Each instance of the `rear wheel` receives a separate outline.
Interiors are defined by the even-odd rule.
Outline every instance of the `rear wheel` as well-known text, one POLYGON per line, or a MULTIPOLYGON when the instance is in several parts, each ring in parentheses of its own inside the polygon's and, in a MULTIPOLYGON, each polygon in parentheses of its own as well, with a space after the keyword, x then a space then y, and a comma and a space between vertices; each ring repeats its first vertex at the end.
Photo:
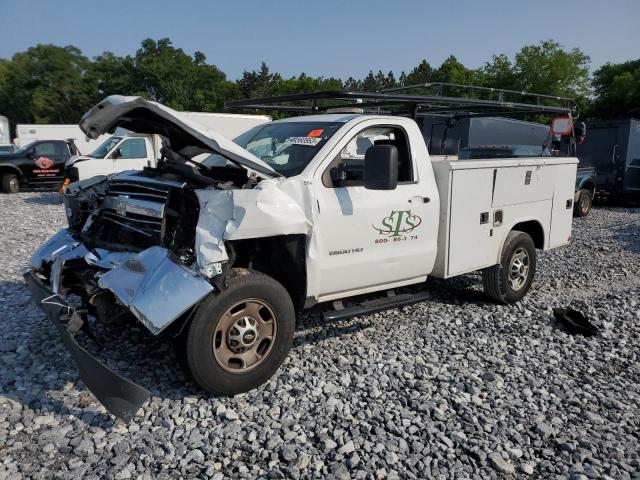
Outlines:
POLYGON ((223 291, 207 298, 196 311, 187 335, 185 356, 188 367, 195 381, 204 389, 215 394, 230 395, 248 391, 264 383, 274 374, 286 357, 293 339, 295 324, 295 314, 292 302, 285 288, 269 276, 254 271, 237 269, 230 272, 223 282, 223 291))
POLYGON ((534 242, 528 234, 520 231, 510 231, 503 247, 500 264, 487 268, 483 270, 483 287, 486 294, 493 299, 501 303, 513 303, 522 299, 529 290, 536 270, 536 252, 534 242))
POLYGON ((2 175, 2 188, 5 192, 10 193, 19 193, 19 181, 17 175, 9 173, 11 174, 6 174, 2 175))
POLYGON ((586 189, 579 190, 578 199, 574 206, 574 216, 579 217, 583 217, 587 216, 591 209, 592 205, 592 200, 593 196, 591 191, 586 189))

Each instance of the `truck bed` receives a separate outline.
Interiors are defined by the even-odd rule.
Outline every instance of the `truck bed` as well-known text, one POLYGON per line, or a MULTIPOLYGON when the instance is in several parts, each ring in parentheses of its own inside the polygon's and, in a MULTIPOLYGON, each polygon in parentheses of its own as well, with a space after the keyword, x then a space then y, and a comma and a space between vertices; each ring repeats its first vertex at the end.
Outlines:
POLYGON ((540 157, 509 159, 475 160, 459 160, 449 157, 436 157, 431 160, 440 197, 440 221, 438 237, 438 253, 432 275, 439 278, 447 278, 499 264, 500 250, 508 233, 516 226, 542 232, 542 238, 533 238, 537 248, 548 249, 567 244, 570 238, 574 189, 577 159, 562 157, 540 157))

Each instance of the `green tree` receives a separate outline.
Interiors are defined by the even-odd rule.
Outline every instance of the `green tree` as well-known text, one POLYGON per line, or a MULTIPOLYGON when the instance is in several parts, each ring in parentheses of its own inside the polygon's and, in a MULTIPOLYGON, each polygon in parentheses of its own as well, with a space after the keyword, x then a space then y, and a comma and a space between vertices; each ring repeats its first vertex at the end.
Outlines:
POLYGON ((91 106, 96 88, 95 84, 88 72, 90 61, 74 46, 61 47, 50 45, 38 45, 23 52, 15 54, 10 62, 3 62, 1 77, 2 87, 0 97, 0 110, 9 117, 12 123, 77 123, 84 112, 91 106))
POLYGON ((433 81, 437 82, 454 83, 466 85, 472 85, 477 83, 478 73, 474 70, 466 67, 458 61, 456 57, 452 55, 445 59, 438 69, 433 72, 433 81))
POLYGON ((593 79, 594 92, 596 97, 591 115, 602 119, 615 118, 635 117, 640 116, 640 59, 617 64, 607 63, 594 72, 593 79))
POLYGON ((433 81, 433 69, 427 61, 423 59, 421 63, 407 74, 402 73, 400 77, 400 85, 407 85, 422 84, 433 81))
POLYGON ((535 45, 525 46, 516 54, 512 63, 505 55, 498 55, 493 57, 492 62, 486 64, 482 70, 484 83, 495 88, 503 88, 536 93, 578 98, 587 96, 590 92, 589 68, 590 58, 578 48, 567 50, 555 41, 547 40, 535 45))
POLYGON ((205 64, 206 57, 202 52, 196 52, 192 58, 181 49, 174 47, 168 37, 155 41, 149 38, 142 41, 141 47, 133 58, 133 72, 132 93, 139 94, 151 100, 159 102, 178 110, 213 110, 221 108, 224 100, 219 93, 226 80, 226 76, 214 65, 205 64))
POLYGON ((110 95, 115 94, 134 95, 137 87, 134 83, 135 73, 135 65, 132 56, 120 57, 110 52, 106 52, 94 59, 90 66, 89 73, 96 85, 95 98, 96 102, 110 95))

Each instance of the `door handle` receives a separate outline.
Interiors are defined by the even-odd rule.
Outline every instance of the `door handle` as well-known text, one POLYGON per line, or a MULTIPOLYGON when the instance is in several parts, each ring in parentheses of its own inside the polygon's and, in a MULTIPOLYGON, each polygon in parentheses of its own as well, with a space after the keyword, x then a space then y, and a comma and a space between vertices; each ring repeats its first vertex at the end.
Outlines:
POLYGON ((417 203, 425 203, 425 204, 430 202, 430 198, 425 196, 416 196, 409 199, 409 203, 413 203, 414 201, 417 203))

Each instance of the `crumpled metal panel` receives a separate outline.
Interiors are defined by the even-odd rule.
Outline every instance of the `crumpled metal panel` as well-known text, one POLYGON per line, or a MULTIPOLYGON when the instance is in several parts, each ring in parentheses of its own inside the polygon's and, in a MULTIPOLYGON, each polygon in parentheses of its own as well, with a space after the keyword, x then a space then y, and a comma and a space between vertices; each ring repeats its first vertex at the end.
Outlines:
POLYGON ((69 260, 75 258, 82 258, 88 252, 82 243, 74 239, 67 229, 62 229, 43 244, 31 257, 30 262, 33 269, 37 271, 41 271, 44 262, 50 262, 64 254, 63 260, 69 260))
POLYGON ((135 255, 135 252, 127 252, 111 251, 99 248, 96 248, 87 253, 84 258, 87 264, 108 270, 120 265, 135 255))
POLYGON ((199 270, 205 274, 206 270, 211 264, 228 260, 228 258, 223 239, 226 223, 233 215, 233 195, 231 190, 207 189, 195 190, 200 206, 200 211, 196 231, 195 245, 199 270))
POLYGON ((228 257, 223 240, 232 240, 294 234, 310 234, 311 230, 310 212, 305 212, 301 206, 305 204, 304 196, 308 190, 295 181, 278 179, 261 181, 256 188, 248 189, 221 190, 212 188, 195 190, 200 204, 200 213, 196 230, 196 245, 197 261, 200 271, 206 274, 207 268, 216 263, 226 261, 228 257))
POLYGON ((100 287, 108 289, 156 336, 181 315, 213 290, 212 285, 194 272, 177 264, 170 259, 168 250, 157 245, 137 254, 101 276, 98 282, 100 287))

